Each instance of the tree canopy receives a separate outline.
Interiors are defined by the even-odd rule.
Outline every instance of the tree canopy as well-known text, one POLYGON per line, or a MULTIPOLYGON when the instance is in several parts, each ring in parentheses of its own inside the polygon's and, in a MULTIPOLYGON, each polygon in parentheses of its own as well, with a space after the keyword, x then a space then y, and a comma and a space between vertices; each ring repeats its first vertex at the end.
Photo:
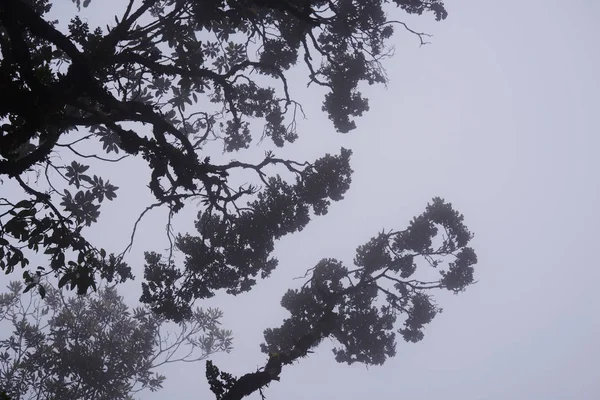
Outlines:
POLYGON ((7 292, 0 294, 0 322, 9 322, 12 326, 11 336, 0 342, 0 390, 13 399, 111 399, 128 399, 143 390, 155 391, 161 388, 165 377, 156 372, 156 368, 169 363, 201 361, 217 351, 229 351, 231 347, 231 332, 219 327, 222 313, 215 309, 196 309, 188 321, 180 323, 174 335, 165 324, 165 320, 142 307, 132 309, 126 305, 114 286, 101 288, 88 296, 71 297, 45 283, 47 294, 43 300, 34 295, 22 296, 22 283, 15 281, 9 284, 7 292))
MULTIPOLYGON (((267 278, 278 265, 272 254, 276 239, 304 229, 313 217, 326 214, 332 202, 342 200, 351 183, 350 148, 310 161, 279 158, 269 149, 262 160, 240 161, 232 156, 254 143, 269 141, 278 149, 297 140, 296 118, 304 112, 287 85, 292 67, 306 71, 307 84, 323 88, 322 109, 338 132, 347 133, 356 128, 355 120, 370 108, 360 89, 365 84, 385 84, 387 80, 382 62, 392 54, 389 41, 398 26, 424 44, 427 36, 390 17, 395 11, 418 15, 429 13, 439 22, 448 16, 442 0, 129 0, 105 27, 92 27, 75 13, 67 25, 50 18, 52 0, 5 0, 0 3, 0 176, 3 185, 14 182, 22 192, 0 195, 0 267, 8 274, 21 265, 27 290, 35 288, 43 295, 42 277, 57 277, 59 287, 69 286, 83 296, 101 282, 118 283, 134 277, 126 259, 139 221, 152 208, 167 207, 170 218, 187 204, 200 204, 194 234, 168 234, 171 245, 166 254, 147 249, 140 300, 160 317, 179 322, 192 319, 194 301, 214 296, 220 290, 234 295, 251 290, 258 280, 267 278), (89 163, 118 163, 126 157, 142 159, 148 165, 147 186, 156 200, 139 216, 124 252, 107 249, 87 239, 86 229, 99 220, 103 203, 117 199, 116 177, 106 177, 89 163), (233 187, 233 176, 245 170, 255 174, 256 182, 233 187), (208 150, 218 142, 230 162, 214 163, 208 150), (47 254, 49 265, 28 269, 32 252, 47 254), (69 162, 54 156, 58 153, 69 156, 69 162)), ((411 343, 423 338, 423 328, 440 310, 430 293, 439 288, 459 293, 472 283, 476 256, 468 245, 472 236, 459 213, 438 197, 404 230, 383 231, 357 250, 353 268, 333 259, 325 259, 307 271, 305 285, 286 294, 281 303, 291 314, 280 327, 266 330, 263 351, 270 354, 266 368, 236 378, 207 363, 207 377, 217 398, 238 399, 279 378, 282 367, 304 356, 325 337, 336 338, 335 357, 339 362, 381 364, 394 354, 396 332, 411 343), (437 279, 424 279, 417 273, 428 265, 439 270, 437 279)), ((91 0, 74 0, 78 7, 87 7, 91 0)))

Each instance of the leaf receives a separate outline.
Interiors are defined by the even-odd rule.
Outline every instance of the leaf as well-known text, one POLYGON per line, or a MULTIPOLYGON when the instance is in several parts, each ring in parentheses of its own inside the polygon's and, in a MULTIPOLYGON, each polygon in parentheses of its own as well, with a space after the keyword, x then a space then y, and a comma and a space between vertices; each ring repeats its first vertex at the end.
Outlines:
POLYGON ((56 247, 48 247, 44 252, 44 254, 49 254, 47 255, 55 254, 59 252, 59 249, 56 247))
POLYGON ((28 292, 37 285, 35 284, 37 283, 31 283, 27 285, 23 292, 23 293, 27 293, 28 292))
POLYGON ((64 274, 60 279, 58 283, 58 288, 62 288, 63 287, 69 282, 70 278, 70 274, 64 274))
POLYGON ((23 201, 19 201, 15 206, 15 208, 30 208, 33 206, 33 202, 26 200, 21 200, 23 201))
POLYGON ((12 255, 8 257, 7 264, 9 268, 13 267, 14 266, 23 258, 22 253, 18 252, 17 254, 16 249, 14 249, 14 251, 12 255))

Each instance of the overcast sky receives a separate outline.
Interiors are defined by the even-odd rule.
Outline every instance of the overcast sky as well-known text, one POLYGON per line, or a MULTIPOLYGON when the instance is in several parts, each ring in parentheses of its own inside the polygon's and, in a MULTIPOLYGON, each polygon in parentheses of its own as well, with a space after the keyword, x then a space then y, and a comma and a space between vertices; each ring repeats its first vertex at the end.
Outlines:
MULTIPOLYGON (((310 358, 284 370, 281 379, 264 392, 268 399, 349 399, 473 400, 600 399, 600 301, 596 293, 600 278, 597 249, 600 195, 598 122, 600 78, 600 31, 597 26, 600 4, 593 0, 447 1, 449 19, 438 24, 429 16, 408 19, 413 29, 433 33, 432 44, 419 48, 416 38, 399 29, 394 37, 396 55, 386 62, 390 86, 367 88, 372 111, 358 121, 358 129, 347 135, 337 134, 320 108, 321 99, 313 89, 305 90, 305 71, 296 72, 295 97, 303 103, 308 119, 299 123, 299 141, 276 155, 310 160, 344 146, 354 150, 352 165, 355 171, 351 189, 343 202, 333 204, 328 215, 316 219, 303 231, 278 242, 276 252, 281 264, 269 280, 260 282, 251 293, 235 297, 220 297, 198 305, 217 305, 225 311, 224 326, 235 331, 234 352, 214 357, 218 366, 237 375, 255 370, 267 360, 258 348, 264 328, 277 326, 286 315, 279 303, 283 292, 302 283, 293 279, 325 257, 334 257, 351 264, 356 249, 383 228, 403 228, 435 196, 442 196, 464 214, 468 226, 476 235, 473 245, 479 256, 476 284, 459 296, 444 294, 436 298, 444 310, 425 330, 425 339, 417 344, 398 343, 397 356, 382 367, 347 366, 335 363, 327 341, 310 358)), ((117 250, 122 249, 135 215, 152 201, 144 185, 148 178, 141 162, 130 167, 131 173, 114 181, 121 188, 115 206, 106 209, 94 234, 117 250)), ((176 398, 180 400, 212 398, 204 376, 204 363, 177 365, 163 371, 168 376, 163 391, 141 395, 143 399, 176 398)), ((157 212, 145 221, 129 259, 141 279, 141 255, 144 250, 164 248, 164 213, 157 212)), ((100 17, 114 12, 98 0, 85 12, 92 26, 106 23, 100 17)), ((189 229, 196 211, 193 205, 177 218, 176 228, 189 229)), ((139 281, 126 287, 129 300, 139 298, 139 281)), ((56 12, 73 9, 67 0, 61 0, 56 12)), ((255 148, 256 161, 264 149, 255 148)))

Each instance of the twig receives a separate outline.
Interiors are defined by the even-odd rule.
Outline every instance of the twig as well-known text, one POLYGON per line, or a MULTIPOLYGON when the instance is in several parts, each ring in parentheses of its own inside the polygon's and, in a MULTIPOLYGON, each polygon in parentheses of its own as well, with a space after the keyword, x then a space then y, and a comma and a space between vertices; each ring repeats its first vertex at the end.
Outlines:
POLYGON ((433 35, 425 33, 417 32, 410 28, 409 28, 407 24, 403 22, 395 20, 389 20, 379 26, 382 26, 388 24, 397 24, 401 25, 409 32, 415 35, 419 38, 420 42, 420 46, 421 46, 428 44, 432 44, 429 42, 424 40, 423 38, 426 37, 433 37, 433 35))
POLYGON ((72 152, 79 156, 83 158, 92 158, 108 162, 118 162, 125 158, 126 158, 130 155, 124 155, 116 159, 108 159, 100 156, 94 155, 87 155, 80 153, 74 149, 71 145, 61 145, 57 144, 57 146, 69 148, 72 152))
POLYGON ((159 202, 152 204, 145 209, 140 215, 137 219, 135 223, 130 237, 130 241, 126 248, 119 255, 117 259, 122 260, 126 252, 130 250, 133 244, 135 234, 139 223, 146 213, 156 207, 160 206, 164 203, 162 202, 159 202))

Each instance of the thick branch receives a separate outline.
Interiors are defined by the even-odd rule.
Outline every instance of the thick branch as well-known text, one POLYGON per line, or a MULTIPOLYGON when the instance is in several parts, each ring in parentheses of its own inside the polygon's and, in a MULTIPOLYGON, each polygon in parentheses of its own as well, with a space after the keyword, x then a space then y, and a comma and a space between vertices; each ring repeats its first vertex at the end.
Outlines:
POLYGON ((85 58, 73 43, 63 34, 46 21, 39 15, 25 2, 21 0, 2 0, 0 3, 0 8, 9 14, 13 18, 19 20, 26 25, 34 35, 45 39, 52 43, 67 54, 74 63, 78 63, 85 64, 85 58))
MULTIPOLYGON (((332 310, 334 305, 331 305, 311 331, 297 340, 292 350, 272 356, 277 358, 276 362, 279 367, 291 364, 300 358, 305 356, 309 353, 310 349, 316 346, 326 337, 330 335, 334 327, 337 316, 332 310)), ((273 380, 279 381, 279 374, 273 374, 268 367, 273 364, 273 360, 269 360, 262 371, 255 372, 246 374, 237 379, 235 383, 223 396, 220 400, 239 400, 266 386, 273 380)))

